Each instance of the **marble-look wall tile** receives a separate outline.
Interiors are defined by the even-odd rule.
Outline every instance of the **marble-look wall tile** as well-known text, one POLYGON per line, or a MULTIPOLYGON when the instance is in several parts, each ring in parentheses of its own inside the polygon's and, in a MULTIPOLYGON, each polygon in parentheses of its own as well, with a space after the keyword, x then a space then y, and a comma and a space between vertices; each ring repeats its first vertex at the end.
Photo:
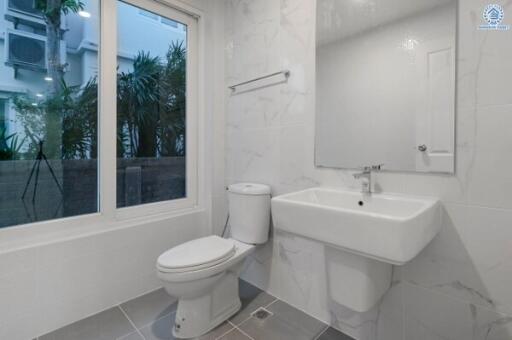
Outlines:
MULTIPOLYGON (((509 227, 512 223, 512 177, 509 169, 512 165, 512 136, 509 132, 512 121, 512 100, 509 83, 512 78, 512 31, 504 32, 479 31, 477 27, 482 23, 482 12, 487 3, 483 0, 459 0, 458 27, 456 150, 456 173, 452 175, 402 173, 380 173, 375 176, 375 191, 440 197, 446 208, 442 231, 415 260, 403 267, 395 267, 393 286, 376 309, 360 315, 332 303, 322 290, 322 247, 314 242, 289 235, 276 233, 272 246, 261 247, 246 263, 243 274, 245 278, 311 314, 324 319, 330 319, 332 324, 361 340, 486 339, 511 339, 508 315, 512 315, 512 296, 508 287, 512 286, 512 235, 509 227), (307 270, 318 278, 306 277, 307 270)), ((315 114, 315 0, 226 0, 226 83, 231 83, 280 69, 289 69, 292 73, 287 83, 226 98, 226 184, 243 179, 271 184, 275 195, 315 186, 335 186, 358 190, 360 186, 350 171, 316 168, 314 164, 315 114)), ((508 12, 512 11, 512 1, 496 0, 508 12)))
POLYGON ((435 293, 424 288, 406 284, 404 288, 404 300, 405 304, 404 311, 404 338, 419 340, 444 340, 448 339, 459 340, 507 340, 512 338, 512 317, 489 310, 458 299, 454 299, 443 294, 435 293))
POLYGON ((273 263, 275 260, 276 244, 271 237, 266 244, 258 246, 255 252, 248 257, 244 264, 241 275, 243 279, 266 291, 267 291, 273 295, 279 294, 278 277, 271 272, 276 269, 273 263))
POLYGON ((307 128, 301 124, 299 125, 288 125, 281 128, 280 132, 279 149, 280 147, 279 172, 278 186, 276 189, 276 194, 300 190, 314 186, 319 186, 320 182, 312 178, 305 175, 303 170, 304 166, 309 159, 305 154, 304 151, 307 140, 304 133, 307 128))
POLYGON ((231 172, 228 177, 236 181, 249 181, 271 185, 277 184, 277 177, 276 164, 279 164, 279 148, 275 148, 279 140, 279 129, 263 129, 238 131, 231 134, 230 139, 237 142, 235 145, 231 145, 230 154, 227 159, 229 163, 227 167, 231 172))
POLYGON ((245 0, 225 0, 225 10, 228 15, 227 17, 225 34, 227 38, 226 45, 226 57, 229 67, 226 68, 226 75, 229 82, 243 81, 260 75, 268 72, 272 72, 278 67, 279 51, 279 3, 271 0, 261 0, 257 1, 245 0))
POLYGON ((279 85, 266 88, 262 88, 257 91, 234 94, 229 97, 227 107, 227 132, 229 133, 245 129, 252 129, 278 127, 280 126, 279 103, 279 85))
POLYGON ((403 268, 403 279, 408 282, 464 300, 476 305, 510 314, 512 315, 512 295, 510 291, 512 284, 512 231, 510 227, 512 219, 512 211, 468 206, 453 204, 448 204, 445 221, 441 232, 421 254, 403 268))
POLYGON ((285 301, 290 301, 298 308, 305 311, 323 321, 330 322, 330 316, 328 312, 328 298, 326 294, 327 281, 326 276, 326 264, 323 244, 287 233, 276 232, 274 240, 277 250, 274 263, 273 273, 278 278, 279 292, 278 296, 285 301))

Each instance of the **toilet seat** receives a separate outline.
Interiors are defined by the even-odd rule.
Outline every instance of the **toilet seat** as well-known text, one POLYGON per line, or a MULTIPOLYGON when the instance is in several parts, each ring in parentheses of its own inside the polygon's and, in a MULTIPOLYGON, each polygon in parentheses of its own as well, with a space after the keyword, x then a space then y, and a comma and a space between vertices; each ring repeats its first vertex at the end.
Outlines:
POLYGON ((235 255, 236 251, 235 242, 230 239, 225 239, 214 235, 189 241, 170 249, 159 256, 157 263, 157 267, 159 271, 167 273, 183 273, 212 267, 227 261, 235 255))

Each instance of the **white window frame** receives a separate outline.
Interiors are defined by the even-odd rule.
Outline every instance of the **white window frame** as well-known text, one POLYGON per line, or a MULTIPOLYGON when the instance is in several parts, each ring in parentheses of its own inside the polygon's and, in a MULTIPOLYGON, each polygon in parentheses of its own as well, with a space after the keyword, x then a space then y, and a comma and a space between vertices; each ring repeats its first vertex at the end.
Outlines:
POLYGON ((98 115, 98 212, 10 226, 0 229, 0 252, 40 242, 54 242, 62 239, 120 228, 119 222, 128 225, 142 221, 146 222, 168 216, 175 216, 203 210, 204 199, 200 199, 204 193, 204 185, 205 177, 203 159, 198 156, 204 154, 204 123, 200 114, 204 109, 203 95, 205 91, 199 85, 204 73, 203 59, 201 55, 204 42, 198 32, 204 33, 203 15, 201 11, 178 0, 127 0, 123 2, 169 17, 187 26, 187 96, 186 139, 187 146, 186 157, 186 197, 184 198, 121 208, 117 208, 116 203, 117 186, 116 182, 117 172, 117 104, 116 100, 117 76, 117 0, 98 0, 100 16, 98 60, 99 64, 98 115), (104 48, 104 46, 116 46, 116 48, 104 48))
MULTIPOLYGON (((117 115, 102 115, 105 120, 100 131, 100 149, 104 143, 108 148, 103 150, 105 157, 100 157, 100 187, 100 211, 107 215, 112 215, 117 220, 122 220, 192 208, 198 204, 198 67, 198 19, 172 7, 153 0, 122 0, 123 2, 179 22, 187 26, 187 56, 186 141, 186 198, 181 198, 120 208, 116 208, 116 165, 116 142, 111 145, 116 137, 117 121, 117 115), (101 162, 105 162, 105 158, 114 160, 108 162, 102 170, 101 162), (114 131, 113 138, 108 131, 114 131)), ((116 89, 117 77, 116 73, 118 48, 101 53, 104 59, 100 61, 103 84, 109 84, 105 92, 100 88, 100 98, 106 99, 100 102, 100 112, 117 112, 116 105, 116 94, 111 92, 116 89), (106 105, 102 111, 101 105, 106 105)), ((117 32, 117 17, 108 15, 108 20, 102 20, 104 27, 101 31, 106 35, 102 40, 103 46, 117 46, 117 33, 112 36, 111 31, 117 32)), ((112 2, 117 16, 117 6, 118 0, 102 0, 102 2, 112 2)), ((107 11, 112 13, 112 8, 107 11)))

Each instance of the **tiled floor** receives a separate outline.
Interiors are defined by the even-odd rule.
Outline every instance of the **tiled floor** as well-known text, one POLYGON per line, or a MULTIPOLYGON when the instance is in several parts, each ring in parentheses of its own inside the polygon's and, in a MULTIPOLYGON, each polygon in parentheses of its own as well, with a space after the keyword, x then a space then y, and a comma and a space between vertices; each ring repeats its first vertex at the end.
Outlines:
MULTIPOLYGON (((299 340, 354 340, 349 337, 251 285, 244 281, 240 281, 240 295, 242 302, 242 308, 236 315, 207 334, 200 337, 200 340, 299 340), (271 313, 267 318, 261 319, 251 314, 261 306, 271 313)), ((38 340, 170 340, 174 339, 171 332, 174 321, 174 314, 176 310, 176 301, 167 294, 162 288, 77 322, 45 335, 39 337, 38 340)))

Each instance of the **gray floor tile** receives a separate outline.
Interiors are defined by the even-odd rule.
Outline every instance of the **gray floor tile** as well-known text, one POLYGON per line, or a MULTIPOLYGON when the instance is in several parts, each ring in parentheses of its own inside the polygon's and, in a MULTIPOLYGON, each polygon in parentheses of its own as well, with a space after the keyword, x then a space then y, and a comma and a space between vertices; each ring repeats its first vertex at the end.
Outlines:
POLYGON ((242 324, 239 328, 242 330, 255 340, 313 340, 314 338, 300 331, 277 317, 273 316, 264 321, 252 318, 242 324))
POLYGON ((172 333, 172 329, 174 326, 175 313, 171 313, 140 329, 141 332, 146 340, 173 340, 175 339, 172 333))
POLYGON ((320 340, 354 340, 353 338, 331 327, 330 327, 317 339, 320 340))
POLYGON ((233 326, 227 322, 224 322, 224 323, 214 329, 208 333, 202 336, 195 338, 195 340, 215 340, 229 331, 233 329, 233 326))
POLYGON ((160 289, 124 303, 121 306, 131 320, 137 328, 141 328, 175 311, 176 309, 176 299, 168 295, 164 289, 160 289))
POLYGON ((241 280, 239 282, 239 291, 240 297, 242 304, 241 310, 230 319, 231 322, 237 325, 249 318, 251 313, 260 307, 265 306, 269 304, 276 299, 276 298, 245 281, 241 280))
POLYGON ((311 317, 299 310, 281 301, 277 301, 267 308, 274 314, 262 320, 253 317, 240 325, 240 329, 256 340, 269 340, 273 339, 284 340, 312 340, 319 336, 327 326, 327 325, 311 317))
POLYGON ((42 336, 37 339, 41 340, 113 340, 127 335, 135 331, 135 330, 119 308, 115 307, 74 323, 42 336))
MULTIPOLYGON (((252 338, 256 340, 312 340, 317 338, 321 340, 354 340, 333 328, 326 329, 327 325, 311 317, 297 309, 279 300, 244 281, 240 280, 240 296, 242 303, 242 310, 230 320, 240 326, 234 329, 231 323, 226 322, 206 334, 194 340, 215 340, 220 338, 224 340, 248 340, 252 338), (274 314, 263 320, 253 317, 250 314, 257 309, 265 306, 274 314)), ((176 308, 176 300, 168 295, 164 290, 160 289, 125 303, 121 305, 122 311, 118 306, 67 326, 38 338, 38 340, 144 340, 170 340, 174 340, 172 333, 176 308), (139 329, 138 333, 123 313, 123 310, 139 329)))
POLYGON ((144 340, 144 338, 139 334, 140 333, 136 331, 134 332, 129 334, 123 337, 116 339, 117 340, 144 340))
MULTIPOLYGON (((140 330, 146 340, 174 340, 175 338, 172 334, 172 330, 174 326, 175 314, 176 313, 172 313, 158 320, 153 323, 142 328, 140 330)), ((229 323, 225 322, 208 333, 204 335, 194 339, 195 340, 214 340, 227 332, 233 328, 229 323)))
POLYGON ((317 335, 325 329, 327 325, 319 320, 314 318, 303 312, 280 300, 274 303, 268 307, 268 310, 277 315, 282 319, 293 326, 302 330, 306 333, 310 333, 314 335, 317 335))
POLYGON ((218 339, 220 340, 250 340, 250 338, 243 334, 243 333, 236 329, 234 329, 220 338, 218 339))

